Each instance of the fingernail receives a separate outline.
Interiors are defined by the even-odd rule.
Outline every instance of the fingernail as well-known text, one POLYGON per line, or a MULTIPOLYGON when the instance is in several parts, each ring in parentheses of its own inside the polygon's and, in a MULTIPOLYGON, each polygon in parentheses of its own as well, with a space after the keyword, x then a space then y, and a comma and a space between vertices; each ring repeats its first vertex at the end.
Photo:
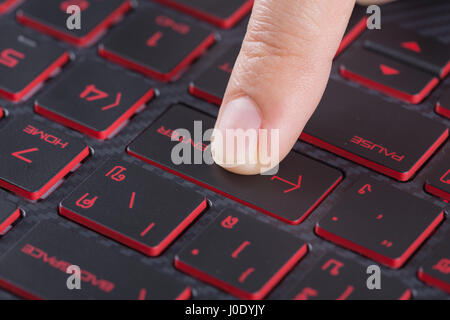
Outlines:
POLYGON ((252 129, 259 129, 261 125, 262 120, 260 114, 259 109, 255 102, 249 97, 245 96, 232 101, 222 107, 225 109, 222 111, 222 115, 218 121, 216 125, 216 129, 223 131, 227 129, 241 129, 245 130, 252 129))
POLYGON ((257 104, 250 98, 246 96, 234 100, 223 106, 222 113, 216 124, 215 129, 221 132, 222 140, 219 144, 215 138, 212 143, 213 158, 218 164, 234 172, 242 174, 254 174, 255 168, 258 167, 257 158, 257 148, 258 132, 262 123, 262 118, 257 104), (233 148, 228 149, 226 138, 231 130, 236 130, 240 129, 246 132, 253 129, 256 139, 252 148, 246 142, 245 154, 233 148), (256 158, 256 163, 249 161, 256 158), (246 159, 244 163, 241 159, 246 159), (239 154, 235 154, 236 150, 239 154))

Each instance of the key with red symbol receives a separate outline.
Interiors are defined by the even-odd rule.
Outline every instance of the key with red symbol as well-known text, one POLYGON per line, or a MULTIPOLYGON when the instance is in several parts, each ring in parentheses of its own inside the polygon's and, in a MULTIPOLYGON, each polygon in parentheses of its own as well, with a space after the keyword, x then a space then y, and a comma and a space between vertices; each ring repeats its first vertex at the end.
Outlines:
POLYGON ((220 106, 236 59, 240 49, 240 44, 232 46, 222 55, 204 72, 194 81, 190 84, 189 91, 192 95, 196 96, 209 102, 220 106))
POLYGON ((93 60, 87 60, 80 63, 68 73, 54 86, 39 97, 35 103, 35 111, 40 114, 69 127, 82 132, 92 137, 104 140, 117 133, 118 129, 123 128, 127 121, 153 97, 154 91, 148 82, 136 75, 125 73, 120 69, 108 67, 103 61, 93 60))
POLYGON ((448 85, 444 90, 436 104, 436 109, 435 109, 437 113, 449 119, 450 119, 450 88, 448 85))
POLYGON ((4 117, 5 113, 2 108, 1 106, 0 109, 0 119, 2 119, 4 117))
POLYGON ((418 274, 419 279, 427 284, 438 288, 450 294, 450 239, 447 237, 444 241, 440 242, 437 246, 433 248, 433 254, 421 264, 418 274))
POLYGON ((445 154, 443 158, 436 167, 430 174, 427 179, 425 185, 425 190, 430 193, 445 200, 450 201, 450 152, 444 152, 445 154))
POLYGON ((436 87, 439 82, 439 78, 429 73, 375 53, 365 49, 354 49, 342 55, 340 70, 341 75, 346 78, 383 93, 413 104, 419 104, 436 87))
POLYGON ((391 57, 420 69, 431 73, 443 79, 450 71, 450 46, 432 38, 417 34, 413 31, 402 28, 395 24, 392 23, 388 24, 384 24, 380 30, 372 30, 366 33, 365 46, 370 49, 391 57))
POLYGON ((0 14, 4 13, 10 10, 20 2, 20 0, 0 0, 0 14))
POLYGON ((359 5, 355 5, 354 9, 350 18, 348 25, 337 52, 335 58, 341 54, 348 47, 367 29, 367 24, 366 7, 359 5))
MULTIPOLYGON (((124 15, 131 7, 131 0, 46 0, 46 6, 42 6, 41 3, 34 1, 27 1, 20 9, 17 14, 17 20, 25 25, 64 41, 76 46, 88 46, 94 42, 112 25, 121 19, 124 15), (69 29, 65 21, 70 17, 67 12, 70 5, 77 5, 81 11, 81 28, 69 29)), ((74 11, 69 10, 71 15, 74 11)))
POLYGON ((5 233, 9 231, 14 224, 20 219, 21 215, 21 210, 14 204, 8 201, 1 199, 0 200, 0 236, 4 235, 5 233))
POLYGON ((25 299, 98 300, 184 300, 191 296, 191 289, 183 283, 171 276, 161 273, 153 267, 143 262, 141 258, 122 254, 116 248, 102 244, 84 236, 82 230, 69 229, 49 221, 43 221, 36 225, 0 258, 0 287, 25 299), (79 267, 81 272, 81 290, 69 290, 66 284, 71 274, 67 272, 70 265, 75 265, 79 267))
POLYGON ((254 0, 230 0, 212 3, 211 0, 155 0, 186 13, 213 24, 225 29, 229 29, 235 25, 246 15, 250 12, 253 5, 254 0))
POLYGON ((449 130, 447 126, 437 121, 428 118, 414 111, 408 110, 374 95, 330 79, 322 100, 302 132, 300 139, 400 181, 409 181, 423 165, 446 140, 449 134, 449 130))
POLYGON ((128 153, 140 159, 230 198, 290 224, 300 224, 314 210, 343 179, 342 173, 338 170, 316 160, 295 152, 290 152, 282 162, 277 173, 273 175, 240 176, 229 172, 215 164, 209 165, 204 159, 211 158, 210 145, 205 131, 214 127, 214 118, 182 104, 172 106, 136 139, 128 146, 128 153), (181 142, 189 146, 191 150, 189 162, 175 164, 172 160, 172 149, 181 142), (196 132, 195 121, 201 121, 203 133, 201 137, 185 137, 178 133, 177 129, 184 128, 192 133, 196 132), (201 163, 196 162, 195 157, 202 159, 201 163), (202 138, 204 132, 206 140, 202 138))
POLYGON ((320 259, 295 287, 290 293, 287 298, 297 300, 409 300, 412 296, 412 291, 402 283, 396 279, 385 275, 382 268, 380 276, 380 289, 374 289, 370 290, 367 285, 367 280, 370 275, 366 272, 368 264, 363 266, 348 259, 345 259, 335 254, 329 253, 320 259))
POLYGON ((210 46, 214 43, 215 38, 211 31, 200 26, 191 23, 172 15, 167 15, 153 9, 142 9, 134 17, 104 40, 99 47, 99 53, 102 57, 162 81, 167 82, 173 79, 185 68, 198 57, 210 46))
POLYGON ((296 237, 269 224, 261 222, 256 219, 233 210, 225 210, 209 225, 207 229, 182 250, 175 258, 175 266, 182 271, 211 284, 240 298, 251 299, 263 299, 277 284, 303 257, 307 252, 307 245, 296 237))
POLYGON ((29 94, 67 62, 69 61, 69 54, 62 48, 53 44, 43 41, 38 42, 34 39, 29 37, 22 30, 15 26, 11 25, 4 25, 0 30, 0 97, 16 102, 25 99, 29 94))
POLYGON ((54 186, 81 163, 90 153, 88 146, 80 140, 53 128, 28 116, 17 118, 0 131, 0 187, 4 188, 30 200, 37 200, 41 198, 54 186))
POLYGON ((206 197, 182 187, 174 182, 158 176, 138 166, 115 157, 109 160, 60 204, 59 210, 62 215, 143 253, 152 256, 159 256, 207 207, 206 197))
POLYGON ((341 200, 315 227, 316 234, 330 241, 363 255, 392 268, 401 268, 417 249, 434 231, 444 219, 444 209, 381 182, 368 178, 362 178, 345 193, 341 200))

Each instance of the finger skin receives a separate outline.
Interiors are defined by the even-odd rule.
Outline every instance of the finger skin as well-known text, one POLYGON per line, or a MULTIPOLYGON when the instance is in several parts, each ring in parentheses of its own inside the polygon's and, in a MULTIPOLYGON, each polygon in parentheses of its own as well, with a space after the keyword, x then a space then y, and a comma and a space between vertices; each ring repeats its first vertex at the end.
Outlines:
MULTIPOLYGON (((241 97, 249 97, 256 105, 262 118, 260 128, 269 129, 279 129, 279 160, 283 159, 291 149, 320 100, 329 77, 332 61, 340 43, 356 0, 256 0, 246 35, 241 50, 234 67, 219 114, 218 123, 226 121, 222 118, 227 104, 241 97)), ((233 172, 243 174, 260 174, 260 165, 241 165, 227 168, 233 172)), ((216 124, 217 129, 223 128, 216 124)))
MULTIPOLYGON (((277 158, 281 161, 289 152, 297 140, 305 125, 320 101, 329 78, 332 62, 346 28, 350 16, 356 0, 256 0, 243 44, 235 65, 226 91, 216 124, 216 130, 220 130, 224 135, 224 129, 279 129, 279 153, 277 158)), ((213 141, 212 146, 214 161, 228 170, 240 174, 258 174, 264 171, 260 163, 230 164, 218 159, 217 154, 227 154, 224 148, 213 141), (216 152, 219 148, 223 153, 216 152)), ((380 1, 362 0, 366 3, 375 3, 380 1)), ((276 150, 271 144, 268 149, 276 150)), ((257 148, 261 148, 260 140, 257 148)))

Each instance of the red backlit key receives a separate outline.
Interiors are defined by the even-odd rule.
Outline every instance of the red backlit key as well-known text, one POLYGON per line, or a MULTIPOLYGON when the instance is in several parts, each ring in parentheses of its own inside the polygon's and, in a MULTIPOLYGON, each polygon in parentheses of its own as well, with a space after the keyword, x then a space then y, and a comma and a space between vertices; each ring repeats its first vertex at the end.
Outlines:
POLYGON ((450 294, 450 240, 448 236, 445 240, 440 242, 437 246, 433 248, 433 253, 421 266, 418 272, 419 279, 427 284, 438 288, 450 294))
POLYGON ((21 1, 19 0, 0 0, 0 14, 4 13, 8 11, 13 7, 21 1))
MULTIPOLYGON (((382 268, 380 276, 380 288, 369 289, 367 285, 367 281, 370 274, 366 273, 369 262, 364 267, 348 259, 345 259, 333 253, 328 253, 319 260, 307 274, 305 274, 303 280, 291 292, 288 298, 296 300, 409 300, 412 296, 412 292, 407 287, 397 280, 385 275, 382 268)), ((376 283, 370 282, 371 284, 376 285, 376 283)))
POLYGON ((106 139, 117 132, 126 122, 133 115, 153 97, 154 91, 148 83, 139 77, 108 66, 104 62, 95 60, 86 60, 78 65, 67 74, 54 86, 39 97, 35 104, 36 112, 53 120, 98 139, 106 139))
POLYGON ((339 48, 336 54, 336 57, 342 53, 352 43, 362 34, 367 27, 366 7, 358 5, 355 5, 353 12, 348 24, 344 35, 339 48))
POLYGON ((24 298, 30 299, 67 300, 77 299, 84 300, 153 300, 188 299, 191 294, 190 288, 169 276, 162 274, 143 263, 136 257, 131 257, 119 253, 118 248, 109 247, 96 243, 94 239, 90 238, 49 221, 43 221, 38 224, 30 231, 5 254, 0 258, 0 286, 4 289, 24 298), (67 284, 75 284, 69 279, 72 266, 78 266, 81 273, 81 289, 69 290, 67 284))
MULTIPOLYGON (((67 42, 76 46, 86 46, 91 44, 97 40, 107 29, 124 15, 131 7, 131 0, 47 0, 44 7, 40 1, 27 1, 20 9, 17 14, 17 20, 22 23, 37 30, 67 42), (69 29, 66 22, 70 16, 67 12, 70 5, 78 5, 81 11, 81 28, 69 29)), ((75 11, 68 10, 71 14, 75 11)))
POLYGON ((155 0, 157 1, 177 9, 181 11, 218 26, 225 29, 229 29, 239 22, 243 17, 249 13, 253 5, 254 0, 232 0, 222 1, 200 0, 155 0))
POLYGON ((450 87, 447 87, 445 91, 443 92, 436 105, 436 112, 441 115, 445 117, 450 119, 450 87))
POLYGON ((430 193, 445 200, 450 201, 450 152, 447 152, 444 157, 437 166, 427 179, 425 185, 425 189, 430 193))
POLYGON ((16 101, 20 101, 29 93, 36 88, 47 79, 63 65, 69 61, 69 55, 64 49, 52 44, 33 40, 24 35, 20 29, 12 25, 7 25, 0 28, 0 96, 9 100, 16 101))
POLYGON ((203 140, 202 136, 198 136, 199 128, 195 128, 195 121, 201 122, 203 133, 214 126, 214 118, 181 104, 177 104, 171 107, 160 117, 133 142, 128 146, 128 153, 140 159, 184 178, 218 193, 290 224, 297 224, 302 222, 340 182, 343 177, 340 171, 315 160, 295 152, 289 153, 280 166, 276 175, 266 175, 242 176, 231 173, 214 164, 207 164, 208 159, 212 159, 209 141, 203 140), (176 145, 181 146, 186 145, 190 150, 190 159, 179 164, 174 162, 172 156, 172 150, 176 145), (182 127, 192 134, 189 138, 176 130, 182 127), (173 136, 179 141, 171 141, 173 136))
POLYGON ((401 181, 408 181, 425 162, 448 137, 448 128, 444 125, 382 99, 333 80, 330 81, 321 102, 305 128, 300 138, 305 141, 322 148, 401 181))
POLYGON ((364 177, 348 190, 346 194, 341 198, 341 202, 330 210, 329 214, 322 218, 315 228, 315 232, 320 236, 337 244, 359 253, 392 268, 401 268, 417 249, 434 231, 444 219, 444 210, 441 208, 388 185, 369 178, 364 177))
POLYGON ((19 208, 14 204, 8 201, 0 199, 0 236, 4 235, 5 233, 9 231, 13 224, 15 224, 21 216, 21 212, 19 208))
POLYGON ((189 226, 192 221, 206 209, 207 201, 205 197, 151 173, 138 166, 124 161, 119 158, 114 158, 109 160, 60 204, 60 214, 82 224, 150 256, 158 256, 182 232, 189 226))
POLYGON ((89 147, 81 141, 49 127, 42 122, 29 117, 17 118, 0 131, 0 186, 31 200, 38 200, 43 196, 83 160, 90 154, 89 147))
POLYGON ((439 82, 439 78, 433 76, 432 74, 385 57, 367 50, 353 50, 347 53, 342 57, 340 69, 341 75, 346 78, 386 94, 413 104, 418 104, 436 87, 439 82))
POLYGON ((0 119, 2 119, 3 118, 5 114, 2 108, 0 106, 0 119))
POLYGON ((170 81, 214 43, 215 38, 211 31, 199 26, 188 23, 174 16, 165 14, 151 9, 143 9, 136 14, 133 19, 111 34, 99 47, 99 54, 103 57, 149 76, 165 82, 170 81))
POLYGON ((189 92, 193 95, 212 103, 220 106, 232 71, 236 59, 240 50, 240 45, 236 45, 231 47, 212 65, 195 80, 190 85, 189 92))
POLYGON ((296 264, 307 252, 307 245, 296 237, 273 226, 259 221, 251 217, 232 210, 227 209, 202 233, 179 254, 175 258, 175 266, 182 271, 211 284, 240 298, 247 299, 263 299, 296 264))
POLYGON ((450 71, 450 47, 447 45, 432 38, 423 36, 418 34, 413 31, 404 29, 394 24, 383 24, 382 30, 372 30, 367 33, 365 40, 365 46, 373 50, 404 62, 440 77, 443 79, 450 71))

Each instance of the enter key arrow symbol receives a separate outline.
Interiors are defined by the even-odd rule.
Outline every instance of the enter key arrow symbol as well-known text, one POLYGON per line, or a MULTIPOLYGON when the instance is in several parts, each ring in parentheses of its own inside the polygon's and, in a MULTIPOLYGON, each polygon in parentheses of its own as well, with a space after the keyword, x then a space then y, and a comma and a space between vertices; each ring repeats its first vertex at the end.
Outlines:
POLYGON ((287 180, 284 179, 277 176, 273 176, 270 181, 279 180, 283 182, 292 186, 294 186, 291 188, 283 191, 285 195, 286 194, 290 192, 295 190, 300 189, 302 180, 302 175, 299 175, 298 180, 298 181, 296 184, 287 180))

